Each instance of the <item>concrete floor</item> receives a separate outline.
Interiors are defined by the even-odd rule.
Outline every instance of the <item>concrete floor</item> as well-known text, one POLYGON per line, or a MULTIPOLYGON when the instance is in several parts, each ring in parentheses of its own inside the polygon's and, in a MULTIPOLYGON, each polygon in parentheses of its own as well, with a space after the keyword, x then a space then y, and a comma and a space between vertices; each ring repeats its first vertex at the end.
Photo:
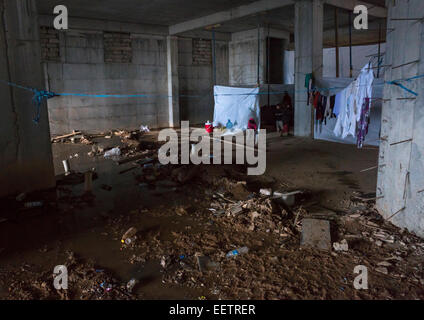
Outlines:
MULTIPOLYGON (((71 168, 77 171, 85 171, 95 166, 99 179, 94 182, 95 199, 87 204, 80 206, 68 202, 54 207, 48 207, 40 211, 24 212, 3 211, 9 220, 0 224, 0 246, 7 249, 0 254, 0 265, 5 266, 19 265, 23 263, 37 264, 48 270, 61 262, 66 251, 71 250, 86 259, 92 259, 101 266, 112 270, 120 278, 127 282, 136 273, 144 284, 139 292, 149 299, 195 299, 203 294, 197 290, 183 289, 162 284, 160 269, 158 261, 149 261, 140 268, 128 263, 128 257, 131 253, 122 252, 120 241, 107 233, 106 221, 110 218, 121 217, 130 221, 132 210, 142 207, 148 210, 165 205, 185 204, 193 199, 187 194, 170 193, 160 197, 153 196, 141 189, 134 178, 139 170, 123 174, 118 173, 132 165, 121 166, 101 157, 90 159, 87 155, 92 146, 77 144, 54 144, 53 149, 56 174, 63 174, 62 160, 71 156, 71 168), (104 183, 114 188, 109 192, 99 188, 104 183)), ((320 206, 336 210, 341 201, 348 200, 353 192, 366 193, 374 192, 376 184, 376 171, 370 171, 360 174, 360 170, 375 166, 377 159, 378 150, 374 148, 358 150, 353 146, 295 138, 280 138, 271 135, 268 141, 268 160, 267 175, 275 178, 287 188, 294 189, 300 188, 310 190, 318 201, 320 206)), ((175 231, 197 223, 189 218, 176 216, 171 218, 149 218, 139 222, 138 228, 146 230, 154 229, 160 230, 161 237, 165 237, 175 231)), ((72 193, 78 195, 83 193, 83 185, 72 186, 72 193)), ((106 147, 120 144, 119 140, 101 140, 106 147)), ((155 139, 153 134, 150 139, 155 139)))

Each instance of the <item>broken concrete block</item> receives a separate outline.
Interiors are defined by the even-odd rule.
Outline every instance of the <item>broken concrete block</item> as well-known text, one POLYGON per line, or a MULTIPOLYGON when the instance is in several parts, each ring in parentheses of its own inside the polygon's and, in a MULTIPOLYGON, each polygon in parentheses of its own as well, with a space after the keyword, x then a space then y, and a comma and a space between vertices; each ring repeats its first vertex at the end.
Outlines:
POLYGON ((330 225, 329 221, 325 220, 313 219, 303 219, 302 225, 301 246, 307 246, 323 250, 331 251, 331 244, 330 225))

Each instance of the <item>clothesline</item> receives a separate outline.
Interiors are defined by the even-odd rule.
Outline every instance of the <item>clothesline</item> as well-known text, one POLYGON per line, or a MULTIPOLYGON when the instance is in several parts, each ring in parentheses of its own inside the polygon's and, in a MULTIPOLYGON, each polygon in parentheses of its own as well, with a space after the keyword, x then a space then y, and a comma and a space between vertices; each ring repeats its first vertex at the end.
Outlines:
MULTIPOLYGON (((32 101, 36 108, 37 112, 34 122, 38 123, 40 119, 40 108, 43 101, 60 96, 71 96, 93 98, 145 98, 154 97, 171 98, 171 96, 162 94, 97 94, 75 93, 57 93, 45 90, 41 90, 25 86, 4 80, 0 80, 1 83, 17 88, 28 91, 33 93, 32 101)), ((409 82, 423 78, 424 78, 424 74, 413 77, 384 82, 376 85, 383 85, 387 84, 391 85, 395 85, 412 94, 418 97, 418 93, 414 92, 399 82, 409 82)), ((231 95, 266 95, 270 94, 277 95, 284 94, 285 90, 281 92, 263 92, 251 94, 228 94, 231 95)), ((322 88, 316 87, 314 88, 320 92, 341 89, 345 89, 345 87, 335 86, 336 87, 322 88)), ((183 95, 178 96, 185 98, 201 98, 207 95, 183 95)), ((299 90, 295 90, 295 92, 308 92, 308 89, 301 89, 299 90)))

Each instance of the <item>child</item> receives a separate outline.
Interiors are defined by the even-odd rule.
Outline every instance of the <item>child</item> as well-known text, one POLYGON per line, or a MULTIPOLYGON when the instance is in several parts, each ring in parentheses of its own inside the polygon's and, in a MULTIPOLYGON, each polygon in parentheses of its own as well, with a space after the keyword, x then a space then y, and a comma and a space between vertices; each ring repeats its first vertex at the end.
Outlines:
POLYGON ((281 137, 283 135, 284 123, 283 124, 284 113, 282 109, 280 104, 279 103, 276 107, 276 110, 274 114, 276 125, 277 132, 279 132, 281 137))

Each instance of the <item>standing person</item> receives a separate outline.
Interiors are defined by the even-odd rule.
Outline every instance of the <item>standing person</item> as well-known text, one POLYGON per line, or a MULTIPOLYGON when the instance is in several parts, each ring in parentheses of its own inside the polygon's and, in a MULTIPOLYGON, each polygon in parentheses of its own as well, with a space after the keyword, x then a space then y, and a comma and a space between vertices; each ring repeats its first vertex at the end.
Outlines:
POLYGON ((290 129, 290 125, 292 121, 293 115, 293 107, 292 100, 290 96, 286 90, 284 95, 282 103, 283 114, 283 135, 287 136, 288 134, 289 136, 290 129))
POLYGON ((274 116, 276 123, 276 127, 278 134, 279 132, 281 137, 283 135, 284 123, 283 121, 284 117, 284 113, 282 108, 280 104, 278 104, 275 111, 274 116))

